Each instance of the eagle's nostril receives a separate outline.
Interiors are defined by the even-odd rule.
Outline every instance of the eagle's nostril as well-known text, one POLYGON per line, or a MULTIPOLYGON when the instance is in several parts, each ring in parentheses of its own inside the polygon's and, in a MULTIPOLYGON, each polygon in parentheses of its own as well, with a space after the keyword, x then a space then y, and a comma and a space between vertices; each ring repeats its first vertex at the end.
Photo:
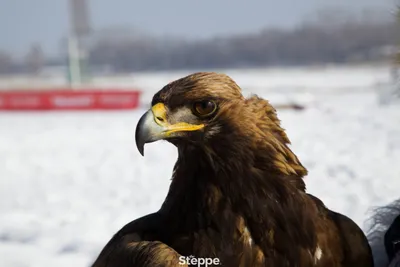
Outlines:
POLYGON ((161 122, 164 122, 164 119, 160 117, 157 117, 155 118, 161 122))

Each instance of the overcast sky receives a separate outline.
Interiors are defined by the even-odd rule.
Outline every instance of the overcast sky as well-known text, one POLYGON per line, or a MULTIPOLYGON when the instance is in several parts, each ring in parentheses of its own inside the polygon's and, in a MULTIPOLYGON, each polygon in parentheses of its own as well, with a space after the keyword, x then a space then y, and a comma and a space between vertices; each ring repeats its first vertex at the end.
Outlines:
MULTIPOLYGON (((91 0, 90 3, 92 27, 97 29, 115 25, 131 26, 158 35, 177 35, 189 38, 203 38, 222 34, 226 35, 234 33, 251 32, 270 26, 293 26, 311 15, 317 10, 327 6, 339 6, 353 11, 357 11, 367 7, 375 7, 392 12, 397 0, 269 0, 203 0, 199 1, 189 0, 91 0)), ((25 53, 30 44, 37 42, 41 44, 46 52, 54 53, 57 51, 60 38, 66 35, 68 28, 67 0, 0 0, 0 49, 4 49, 15 54, 25 53)))

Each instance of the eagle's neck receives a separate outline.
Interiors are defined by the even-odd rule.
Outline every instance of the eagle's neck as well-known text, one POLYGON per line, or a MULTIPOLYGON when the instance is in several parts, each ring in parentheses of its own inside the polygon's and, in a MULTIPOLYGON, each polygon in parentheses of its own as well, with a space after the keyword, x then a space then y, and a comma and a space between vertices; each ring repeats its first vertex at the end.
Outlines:
POLYGON ((178 160, 175 167, 172 183, 167 197, 160 211, 167 216, 167 221, 174 223, 172 231, 183 235, 193 233, 218 233, 223 240, 232 239, 235 234, 243 235, 244 227, 249 232, 249 236, 253 235, 262 239, 253 241, 266 252, 272 246, 287 250, 283 247, 310 241, 314 237, 298 235, 296 229, 308 229, 301 233, 314 233, 312 218, 306 209, 305 200, 304 184, 299 176, 289 173, 284 173, 277 170, 275 165, 268 165, 268 157, 264 158, 253 151, 247 150, 235 151, 220 143, 218 147, 225 148, 224 153, 210 153, 205 148, 185 147, 180 149, 178 160), (266 234, 271 238, 265 238, 266 234))

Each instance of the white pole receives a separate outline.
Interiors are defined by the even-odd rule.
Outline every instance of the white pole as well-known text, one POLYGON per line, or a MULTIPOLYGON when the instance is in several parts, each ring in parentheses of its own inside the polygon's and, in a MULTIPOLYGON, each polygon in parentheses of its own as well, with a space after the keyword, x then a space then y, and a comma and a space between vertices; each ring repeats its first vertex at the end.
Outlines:
POLYGON ((76 88, 75 87, 80 85, 81 83, 81 75, 80 64, 79 57, 80 59, 78 43, 76 38, 71 35, 70 35, 68 44, 69 67, 71 83, 72 88, 76 88))

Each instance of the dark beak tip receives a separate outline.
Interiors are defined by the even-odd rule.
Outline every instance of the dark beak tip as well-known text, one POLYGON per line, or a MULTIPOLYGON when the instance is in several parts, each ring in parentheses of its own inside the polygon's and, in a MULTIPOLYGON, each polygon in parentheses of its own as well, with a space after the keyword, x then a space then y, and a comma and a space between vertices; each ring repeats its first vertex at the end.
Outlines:
POLYGON ((137 148, 139 152, 142 156, 144 156, 144 152, 145 138, 143 137, 144 133, 142 132, 143 128, 143 124, 145 119, 146 114, 144 114, 140 119, 137 125, 135 132, 135 139, 137 148))
POLYGON ((144 155, 144 144, 141 139, 137 132, 136 133, 136 146, 139 152, 143 157, 144 155))
POLYGON ((139 152, 142 156, 143 158, 144 156, 144 146, 140 147, 138 147, 139 152))

